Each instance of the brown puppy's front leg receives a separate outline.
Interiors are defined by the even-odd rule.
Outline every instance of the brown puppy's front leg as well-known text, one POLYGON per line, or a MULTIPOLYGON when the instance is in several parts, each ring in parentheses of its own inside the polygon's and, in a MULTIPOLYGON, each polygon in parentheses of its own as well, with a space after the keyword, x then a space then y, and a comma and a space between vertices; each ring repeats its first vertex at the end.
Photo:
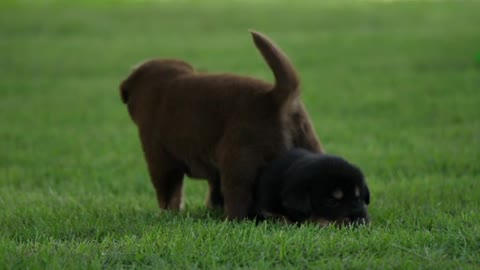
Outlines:
POLYGON ((150 170, 151 180, 155 188, 156 192, 157 200, 160 208, 163 209, 179 210, 183 208, 183 181, 184 173, 179 170, 163 171, 155 169, 150 170))

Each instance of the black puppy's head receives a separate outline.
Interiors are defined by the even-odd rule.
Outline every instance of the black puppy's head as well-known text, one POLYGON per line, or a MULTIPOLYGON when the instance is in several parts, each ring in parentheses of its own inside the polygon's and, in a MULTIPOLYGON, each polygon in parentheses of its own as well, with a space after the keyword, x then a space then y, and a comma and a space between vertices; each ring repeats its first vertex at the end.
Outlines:
POLYGON ((322 225, 326 225, 333 223, 340 225, 355 224, 353 225, 365 224, 369 222, 367 206, 370 202, 370 193, 361 170, 340 157, 328 155, 310 153, 305 155, 300 159, 293 163, 286 173, 284 185, 281 195, 282 199, 282 203, 288 218, 296 222, 313 222, 322 225))

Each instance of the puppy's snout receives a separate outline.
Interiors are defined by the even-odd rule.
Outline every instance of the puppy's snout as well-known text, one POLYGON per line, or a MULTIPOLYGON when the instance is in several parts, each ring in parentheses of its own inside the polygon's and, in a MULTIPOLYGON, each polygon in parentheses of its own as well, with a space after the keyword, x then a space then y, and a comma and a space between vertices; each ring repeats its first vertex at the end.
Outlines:
POLYGON ((352 214, 350 214, 351 216, 362 217, 367 215, 367 205, 366 207, 365 203, 360 203, 356 205, 355 205, 350 212, 352 214))
POLYGON ((350 214, 348 217, 351 223, 355 225, 363 225, 369 223, 369 218, 367 208, 365 204, 363 203, 358 205, 350 212, 350 214))

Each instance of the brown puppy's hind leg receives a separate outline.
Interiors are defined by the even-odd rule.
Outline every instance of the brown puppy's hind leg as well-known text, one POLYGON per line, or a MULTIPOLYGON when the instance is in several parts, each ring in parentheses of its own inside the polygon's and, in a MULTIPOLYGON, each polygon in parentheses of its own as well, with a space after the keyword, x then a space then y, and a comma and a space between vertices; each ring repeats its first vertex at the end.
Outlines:
POLYGON ((225 204, 225 212, 229 220, 242 220, 248 218, 253 205, 253 196, 252 192, 254 187, 252 179, 253 180, 255 176, 255 173, 252 173, 252 170, 236 170, 229 173, 227 171, 224 175, 225 179, 228 179, 224 186, 222 188, 224 196, 225 204))
POLYGON ((229 151, 222 159, 221 169, 222 173, 222 187, 221 187, 224 198, 224 207, 228 220, 240 220, 248 218, 253 205, 253 198, 254 182, 258 168, 260 165, 256 155, 252 155, 248 150, 240 150, 238 151, 229 151))

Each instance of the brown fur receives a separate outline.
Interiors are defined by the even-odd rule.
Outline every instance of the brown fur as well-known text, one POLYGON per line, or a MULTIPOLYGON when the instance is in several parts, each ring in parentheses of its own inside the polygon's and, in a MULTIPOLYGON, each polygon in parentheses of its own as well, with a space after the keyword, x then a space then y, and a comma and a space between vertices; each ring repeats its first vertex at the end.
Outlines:
POLYGON ((123 102, 127 104, 130 115, 137 126, 152 182, 155 188, 160 209, 180 209, 182 205, 182 187, 184 175, 208 180, 210 188, 207 204, 211 207, 224 207, 228 219, 245 219, 253 203, 254 182, 258 171, 273 159, 292 147, 302 147, 315 152, 321 152, 321 147, 305 109, 299 98, 299 80, 296 72, 285 54, 268 38, 257 32, 252 32, 254 42, 273 72, 275 79, 274 85, 253 78, 229 74, 214 74, 196 73, 191 65, 181 60, 161 59, 150 60, 137 67, 122 83, 120 89, 123 102))

